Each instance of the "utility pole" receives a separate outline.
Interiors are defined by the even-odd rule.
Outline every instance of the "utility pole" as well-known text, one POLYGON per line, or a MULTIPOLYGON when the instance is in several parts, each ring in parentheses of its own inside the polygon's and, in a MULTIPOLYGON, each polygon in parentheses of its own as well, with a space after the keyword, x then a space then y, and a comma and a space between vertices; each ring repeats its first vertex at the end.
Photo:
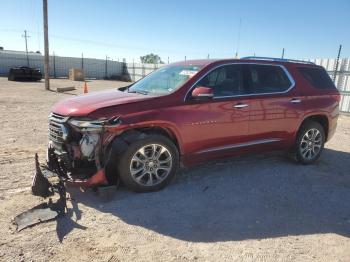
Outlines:
POLYGON ((50 90, 49 77, 49 49, 48 30, 48 23, 47 0, 43 0, 43 10, 44 36, 44 59, 44 63, 45 81, 45 88, 46 90, 50 90))
POLYGON ((285 49, 284 47, 282 50, 282 54, 281 58, 284 59, 285 49))
POLYGON ((27 38, 31 37, 27 35, 27 31, 25 29, 24 31, 24 35, 21 36, 25 38, 26 53, 27 65, 29 68, 29 60, 28 49, 27 42, 27 38))

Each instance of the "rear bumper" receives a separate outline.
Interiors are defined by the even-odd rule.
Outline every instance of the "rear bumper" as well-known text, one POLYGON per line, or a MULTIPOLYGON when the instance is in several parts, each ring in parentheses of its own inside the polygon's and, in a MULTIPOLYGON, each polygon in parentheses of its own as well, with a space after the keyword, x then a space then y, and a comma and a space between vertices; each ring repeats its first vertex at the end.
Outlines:
POLYGON ((327 139, 326 141, 329 141, 334 135, 336 131, 338 118, 338 115, 334 116, 333 118, 329 119, 329 126, 328 130, 327 139))

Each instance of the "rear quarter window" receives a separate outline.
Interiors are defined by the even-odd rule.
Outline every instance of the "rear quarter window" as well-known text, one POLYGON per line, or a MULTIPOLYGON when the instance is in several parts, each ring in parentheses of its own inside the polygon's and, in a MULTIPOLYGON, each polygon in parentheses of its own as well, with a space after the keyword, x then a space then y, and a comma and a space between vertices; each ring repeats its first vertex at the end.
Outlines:
POLYGON ((334 89, 336 88, 333 82, 328 74, 325 69, 321 68, 309 68, 303 67, 305 68, 298 68, 298 70, 303 76, 314 88, 321 89, 334 89))

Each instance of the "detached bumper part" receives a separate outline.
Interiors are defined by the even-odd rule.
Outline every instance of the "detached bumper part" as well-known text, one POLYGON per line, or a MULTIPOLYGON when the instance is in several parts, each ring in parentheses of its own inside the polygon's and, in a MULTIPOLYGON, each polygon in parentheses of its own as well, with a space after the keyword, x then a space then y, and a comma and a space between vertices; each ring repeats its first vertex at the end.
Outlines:
POLYGON ((52 185, 48 180, 43 174, 41 170, 40 165, 38 160, 38 156, 39 155, 35 154, 35 170, 36 168, 35 174, 33 178, 31 187, 32 193, 33 195, 43 197, 45 198, 50 196, 54 194, 55 193, 51 190, 52 186, 52 185))
POLYGON ((32 183, 31 189, 33 195, 43 197, 45 198, 51 196, 56 192, 60 195, 59 199, 54 203, 52 202, 51 197, 48 203, 43 203, 38 205, 33 208, 18 215, 14 219, 14 221, 17 225, 17 230, 19 231, 25 228, 44 222, 54 219, 60 215, 64 214, 66 210, 66 190, 62 180, 55 184, 51 184, 47 178, 49 170, 42 171, 38 160, 38 156, 36 153, 35 158, 35 165, 36 171, 33 178, 32 183), (45 175, 42 173, 45 172, 45 175))
POLYGON ((51 208, 50 208, 49 204, 45 203, 43 203, 33 208, 18 215, 14 218, 14 220, 17 225, 17 230, 20 231, 23 229, 40 223, 54 219, 60 214, 56 211, 51 208))

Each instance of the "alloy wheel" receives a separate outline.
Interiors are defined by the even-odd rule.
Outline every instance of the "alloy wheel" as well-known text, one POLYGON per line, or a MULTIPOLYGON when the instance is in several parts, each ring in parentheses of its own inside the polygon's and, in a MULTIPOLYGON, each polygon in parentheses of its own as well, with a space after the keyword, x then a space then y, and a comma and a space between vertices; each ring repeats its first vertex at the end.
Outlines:
POLYGON ((153 186, 158 184, 162 182, 169 174, 171 170, 173 161, 172 156, 170 152, 165 146, 158 144, 148 144, 138 149, 131 159, 130 166, 130 173, 134 181, 143 186, 153 186))
POLYGON ((312 128, 305 132, 305 133, 301 140, 299 148, 301 154, 304 159, 311 160, 317 156, 321 150, 322 146, 322 136, 321 132, 317 129, 316 128, 312 128))

